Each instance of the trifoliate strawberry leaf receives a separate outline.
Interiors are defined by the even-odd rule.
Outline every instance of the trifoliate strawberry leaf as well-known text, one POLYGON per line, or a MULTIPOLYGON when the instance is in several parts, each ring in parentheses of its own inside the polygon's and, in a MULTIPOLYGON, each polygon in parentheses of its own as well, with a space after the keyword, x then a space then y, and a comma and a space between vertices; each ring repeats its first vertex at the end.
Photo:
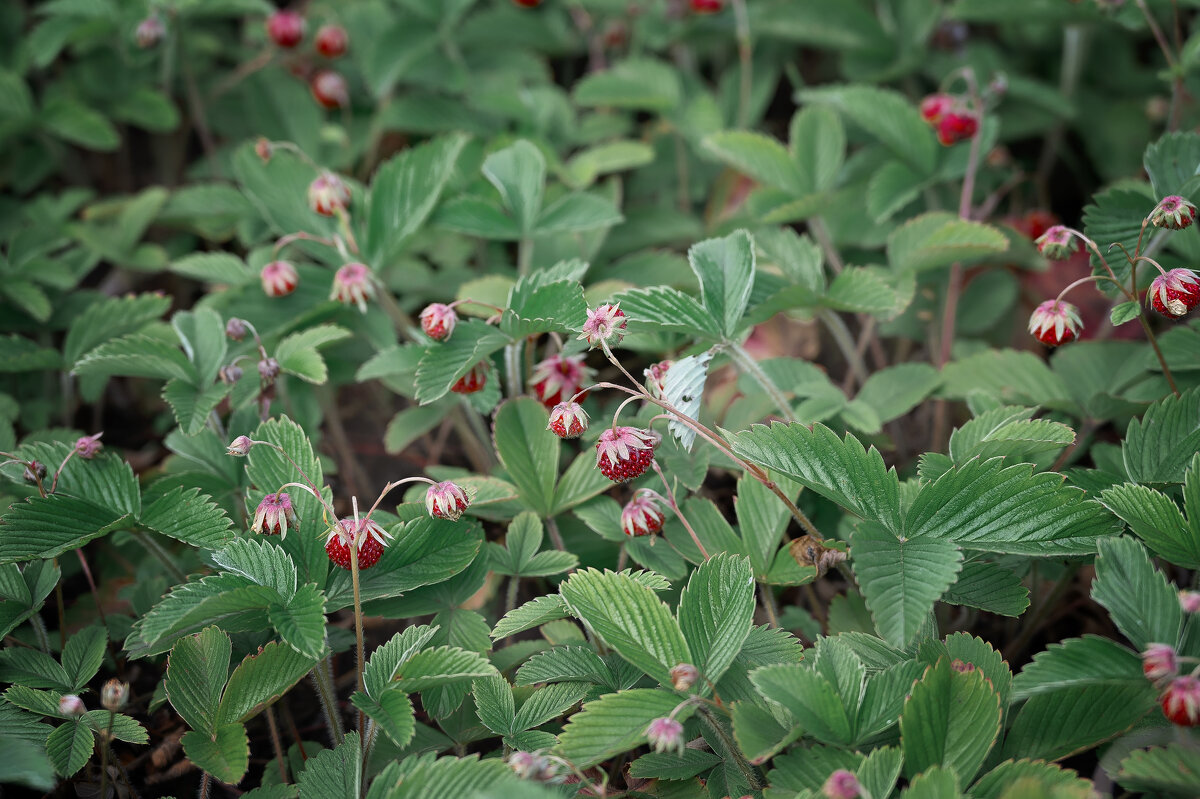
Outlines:
POLYGON ((208 627, 199 633, 179 639, 171 650, 167 663, 167 670, 164 687, 168 700, 190 728, 210 736, 216 733, 218 710, 228 674, 232 646, 228 635, 215 627, 208 627))

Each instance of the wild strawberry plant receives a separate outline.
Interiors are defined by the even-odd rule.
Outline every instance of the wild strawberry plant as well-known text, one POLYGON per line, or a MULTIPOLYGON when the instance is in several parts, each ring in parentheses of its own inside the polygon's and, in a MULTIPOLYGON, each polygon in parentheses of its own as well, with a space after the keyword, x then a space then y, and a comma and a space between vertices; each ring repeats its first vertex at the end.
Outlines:
POLYGON ((6 53, 0 71, 0 621, 0 782, 47 795, 373 799, 579 796, 917 799, 1200 795, 1200 592, 1200 329, 1187 318, 1200 299, 1193 3, 1092 1, 624 0, 363 0, 276 8, 260 0, 54 1, 0 13, 6 53))

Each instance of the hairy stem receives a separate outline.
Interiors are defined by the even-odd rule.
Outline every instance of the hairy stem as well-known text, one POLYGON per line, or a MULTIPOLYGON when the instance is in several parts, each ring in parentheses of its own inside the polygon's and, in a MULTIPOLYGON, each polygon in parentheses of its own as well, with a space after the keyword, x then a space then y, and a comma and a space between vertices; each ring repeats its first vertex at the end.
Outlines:
POLYGON ((779 611, 771 587, 764 582, 759 582, 759 591, 768 620, 769 625, 776 628, 780 626, 779 621, 779 611))
POLYGON ((288 780, 287 765, 286 757, 274 709, 273 707, 269 706, 265 709, 265 715, 274 752, 279 765, 280 779, 282 784, 287 784, 288 780))
POLYGON ((851 373, 860 384, 866 381, 868 373, 865 363, 858 351, 856 343, 844 321, 836 312, 828 309, 823 309, 818 312, 818 316, 826 326, 839 350, 847 362, 851 373))
POLYGON ((567 551, 556 520, 553 516, 546 519, 546 528, 550 536, 552 542, 556 549, 560 551, 567 551))
POLYGON ((674 513, 683 525, 705 561, 709 560, 711 556, 703 545, 694 529, 683 514, 680 509, 674 493, 662 470, 657 461, 651 461, 652 465, 655 471, 659 476, 664 486, 668 503, 674 513))
POLYGON ((739 344, 730 343, 726 348, 740 370, 754 379, 770 397, 785 419, 790 422, 798 421, 787 398, 782 391, 749 353, 739 344))
POLYGON ((733 759, 735 765, 750 787, 756 790, 762 787, 759 777, 755 770, 742 754, 740 749, 723 727, 709 708, 700 704, 697 708, 697 713, 706 724, 720 740, 733 759))
POLYGON ((341 744, 344 740, 345 735, 337 707, 333 680, 331 656, 327 656, 318 661, 311 673, 315 688, 327 722, 332 742, 335 747, 341 744))

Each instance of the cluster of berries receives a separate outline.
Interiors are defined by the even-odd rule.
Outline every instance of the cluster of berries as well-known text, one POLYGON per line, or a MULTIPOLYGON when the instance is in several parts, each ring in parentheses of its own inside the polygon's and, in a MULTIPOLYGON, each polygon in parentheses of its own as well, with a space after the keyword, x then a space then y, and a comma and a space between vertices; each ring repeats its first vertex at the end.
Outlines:
MULTIPOLYGON (((1200 280, 1192 270, 1181 268, 1165 270, 1151 261, 1159 270, 1159 275, 1154 278, 1147 292, 1147 301, 1155 311, 1167 317, 1180 318, 1200 303, 1200 280)), ((1029 322, 1029 332, 1046 346, 1055 347, 1076 340, 1083 326, 1077 306, 1062 300, 1058 298, 1043 302, 1035 308, 1029 322)), ((1172 195, 1162 199, 1146 218, 1145 224, 1168 230, 1182 230, 1190 226, 1196 217, 1196 207, 1183 197, 1172 195)), ((1077 250, 1081 234, 1062 225, 1053 225, 1036 239, 1037 250, 1046 258, 1055 261, 1067 259, 1077 250)))
POLYGON ((920 106, 920 112, 924 120, 933 127, 940 143, 945 146, 950 146, 973 137, 978 131, 979 123, 978 116, 965 107, 962 101, 948 94, 938 93, 925 97, 920 106))
MULTIPOLYGON (((325 549, 330 562, 349 571, 352 567, 352 547, 356 548, 359 570, 372 568, 380 561, 391 534, 368 516, 364 518, 345 518, 337 521, 327 535, 325 549)), ((297 529, 298 519, 290 496, 286 491, 266 494, 256 508, 251 528, 254 533, 285 538, 289 529, 297 529)), ((471 503, 471 497, 467 490, 452 482, 447 481, 430 484, 425 497, 426 510, 430 517, 455 521, 461 517, 471 503)), ((227 454, 235 456, 246 456, 257 442, 246 436, 239 436, 227 447, 227 454)))
MULTIPOLYGON (((368 300, 374 297, 376 293, 372 272, 367 265, 357 262, 348 262, 336 271, 331 287, 330 298, 347 305, 353 305, 365 314, 368 300)), ((339 176, 327 170, 323 170, 309 185, 307 195, 310 208, 319 215, 329 217, 345 212, 351 202, 351 193, 349 187, 339 176)), ((277 298, 291 295, 299 285, 299 275, 295 266, 288 261, 277 259, 265 264, 260 272, 261 287, 267 296, 277 298)), ((265 160, 269 160, 272 154, 272 144, 265 140, 260 140, 256 145, 256 151, 265 160)))
MULTIPOLYGON (((327 109, 342 107, 349 104, 349 93, 345 78, 337 71, 328 68, 316 70, 309 80, 310 92, 318 104, 327 109)), ((288 50, 296 48, 304 38, 306 23, 304 17, 296 11, 280 10, 271 14, 266 21, 266 29, 269 37, 276 46, 288 50)), ((315 38, 315 50, 321 56, 330 60, 339 58, 347 51, 349 42, 348 36, 344 28, 338 25, 326 24, 319 29, 315 38)))
POLYGON ((1159 703, 1166 718, 1176 726, 1191 727, 1200 725, 1200 679, 1195 674, 1179 675, 1179 657, 1173 647, 1167 644, 1151 643, 1142 654, 1143 670, 1146 677, 1161 688, 1159 703))

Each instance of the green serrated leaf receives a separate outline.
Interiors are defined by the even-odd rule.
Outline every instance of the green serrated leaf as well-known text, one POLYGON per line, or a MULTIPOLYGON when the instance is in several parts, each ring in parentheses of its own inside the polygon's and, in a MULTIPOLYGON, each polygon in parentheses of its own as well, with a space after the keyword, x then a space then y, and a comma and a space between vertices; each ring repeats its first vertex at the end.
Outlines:
POLYGON ((232 646, 228 635, 215 627, 209 627, 198 634, 182 638, 173 647, 169 656, 164 686, 167 697, 175 709, 192 729, 210 736, 216 734, 218 709, 228 673, 232 646))
POLYGON ((912 777, 935 765, 949 768, 969 782, 982 765, 1001 730, 1001 710, 998 695, 979 670, 961 672, 953 668, 949 659, 943 658, 924 675, 912 688, 899 721, 906 772, 912 777))
POLYGON ((249 743, 245 729, 239 722, 220 725, 212 735, 193 730, 182 735, 181 741, 185 753, 191 761, 220 781, 231 785, 239 783, 249 768, 249 743))

